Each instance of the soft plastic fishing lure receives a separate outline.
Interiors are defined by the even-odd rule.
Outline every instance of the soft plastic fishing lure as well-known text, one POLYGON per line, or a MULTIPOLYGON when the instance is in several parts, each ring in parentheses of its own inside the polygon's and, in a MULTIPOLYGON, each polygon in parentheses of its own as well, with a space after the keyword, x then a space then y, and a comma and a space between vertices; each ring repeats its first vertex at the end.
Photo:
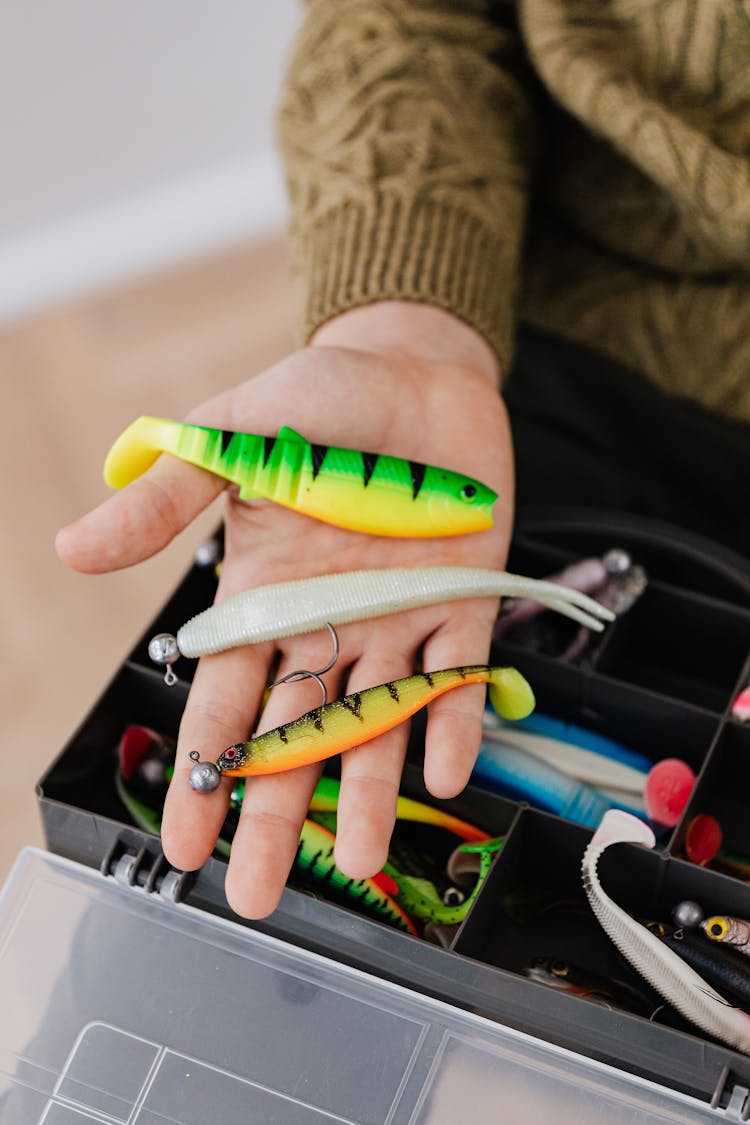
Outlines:
POLYGON ((746 956, 750 956, 750 921, 729 916, 711 916, 701 923, 701 927, 706 936, 713 941, 730 945, 746 956))
POLYGON ((534 958, 530 964, 523 969, 523 973, 527 978, 567 994, 580 997, 609 1008, 620 1008, 649 1016, 653 1013, 655 1005, 647 995, 626 982, 604 977, 581 968, 562 958, 545 956, 534 958))
POLYGON ((534 707, 534 696, 528 683, 515 668, 479 665, 424 672, 356 692, 316 708, 297 719, 247 741, 235 744, 222 752, 215 767, 194 757, 195 764, 190 775, 190 786, 202 792, 210 792, 218 786, 222 775, 236 777, 281 772, 328 758, 360 745, 395 727, 445 692, 470 684, 487 683, 491 704, 505 718, 519 718, 528 714, 534 707))
MULTIPOLYGON (((344 875, 336 866, 334 856, 336 816, 341 782, 334 778, 322 777, 315 788, 307 817, 302 826, 292 877, 311 889, 409 933, 417 934, 413 919, 456 925, 466 916, 503 841, 440 808, 401 796, 397 797, 396 822, 410 822, 441 830, 464 841, 450 858, 448 876, 455 879, 456 867, 469 868, 474 889, 460 902, 445 902, 432 880, 401 871, 398 848, 377 876, 355 880, 344 875), (459 851, 464 861, 455 861, 459 851)), ((158 837, 161 830, 160 813, 173 772, 175 741, 145 727, 134 725, 125 729, 118 748, 119 767, 114 777, 117 792, 135 824, 158 837)), ((215 852, 228 859, 237 816, 244 798, 246 782, 241 778, 231 793, 229 815, 214 848, 215 852)), ((408 862, 420 869, 423 847, 432 848, 431 837, 408 862)), ((466 882, 466 871, 459 871, 457 881, 466 882)))
POLYGON ((176 636, 161 634, 154 638, 148 650, 155 663, 171 665, 181 656, 198 657, 236 647, 315 631, 329 624, 336 625, 374 618, 441 602, 487 596, 533 598, 555 611, 598 631, 615 618, 612 612, 578 591, 551 583, 488 569, 453 567, 360 570, 261 586, 230 597, 195 616, 180 628, 176 636))
MULTIPOLYGON (((418 937, 415 925, 398 902, 388 893, 389 877, 385 880, 380 876, 355 880, 347 877, 337 868, 333 857, 335 837, 331 831, 307 817, 302 826, 293 872, 303 883, 325 884, 327 893, 343 900, 349 899, 355 907, 368 915, 418 937)), ((172 772, 171 765, 167 765, 169 754, 174 754, 174 743, 144 728, 132 727, 127 730, 120 747, 120 767, 115 776, 115 784, 118 795, 134 823, 143 830, 159 837, 161 830, 160 814, 132 790, 139 780, 132 776, 139 765, 146 773, 150 797, 163 803, 168 780, 172 772), (137 748, 138 758, 132 752, 137 748)), ((228 860, 231 850, 231 841, 220 835, 215 844, 215 852, 228 860)), ((145 787, 141 776, 140 787, 145 787)))
POLYGON ((617 809, 606 813, 584 855, 582 865, 583 885, 595 916, 609 937, 622 954, 652 986, 689 1021, 715 1037, 746 1053, 750 1053, 750 1016, 735 1008, 672 950, 664 946, 657 936, 630 916, 610 898, 602 888, 597 871, 598 862, 605 849, 615 843, 639 843, 651 848, 656 844, 654 834, 641 820, 617 809))
POLYGON ((392 894, 396 901, 413 917, 439 925, 456 925, 463 921, 482 887, 496 854, 500 851, 504 843, 504 836, 472 844, 464 843, 456 850, 461 853, 477 853, 479 866, 473 890, 468 896, 457 902, 444 901, 430 881, 401 872, 387 860, 382 872, 393 880, 392 894))
POLYGON ((600 790, 580 781, 531 753, 509 742, 483 740, 472 774, 473 783, 516 800, 528 801, 532 806, 566 818, 586 827, 595 828, 606 811, 614 807, 640 814, 629 794, 614 799, 600 790))
POLYGON ((732 703, 732 716, 742 722, 746 722, 750 721, 750 686, 746 686, 737 696, 732 703))
POLYGON ((453 471, 396 457, 310 443, 290 427, 282 427, 275 437, 247 434, 144 416, 133 422, 113 444, 103 468, 106 484, 120 489, 145 472, 164 451, 209 471, 238 486, 241 500, 265 498, 330 524, 372 534, 399 537, 449 536, 479 531, 493 526, 491 510, 498 495, 479 481, 453 471))
POLYGON ((326 827, 309 818, 304 822, 294 865, 296 874, 308 879, 313 886, 324 882, 329 893, 333 891, 344 900, 349 899, 368 914, 418 937, 417 928, 390 888, 390 879, 384 880, 381 874, 366 879, 352 880, 337 868, 334 857, 335 834, 326 827))
POLYGON ((658 922, 648 922, 648 929, 694 969, 705 977, 713 987, 718 988, 734 1002, 750 1007, 750 977, 746 964, 738 954, 720 944, 708 941, 701 934, 688 932, 684 928, 666 925, 658 922))
MULTIPOLYGON (((512 745, 556 768, 570 777, 608 793, 617 793, 617 800, 627 803, 627 798, 642 798, 647 777, 654 763, 644 756, 636 756, 633 751, 631 761, 638 760, 637 766, 615 759, 608 754, 537 732, 527 719, 513 724, 504 722, 492 714, 486 712, 483 736, 486 741, 512 745)), ((617 744, 611 743, 618 750, 617 744)))
MULTIPOLYGON (((439 808, 399 795, 397 799, 396 816, 398 820, 406 820, 435 826, 449 831, 467 843, 480 843, 490 840, 489 834, 469 823, 439 808)), ((321 812, 337 813, 340 783, 336 778, 321 777, 316 786, 309 809, 314 813, 321 812)))
MULTIPOLYGON (((412 822, 439 828, 464 840, 449 861, 449 869, 455 871, 460 867, 468 868, 469 863, 455 862, 459 853, 467 861, 473 856, 475 861, 471 866, 471 876, 474 882, 472 891, 455 902, 443 899, 431 880, 402 870, 397 856, 386 861, 380 874, 375 880, 380 888, 412 918, 440 925, 456 925, 464 919, 479 892, 494 859, 504 843, 504 837, 490 838, 487 833, 439 808, 399 795, 396 810, 397 823, 412 822)), ((316 787, 310 806, 310 815, 314 820, 322 813, 336 817, 340 787, 339 781, 333 778, 321 778, 316 787)))

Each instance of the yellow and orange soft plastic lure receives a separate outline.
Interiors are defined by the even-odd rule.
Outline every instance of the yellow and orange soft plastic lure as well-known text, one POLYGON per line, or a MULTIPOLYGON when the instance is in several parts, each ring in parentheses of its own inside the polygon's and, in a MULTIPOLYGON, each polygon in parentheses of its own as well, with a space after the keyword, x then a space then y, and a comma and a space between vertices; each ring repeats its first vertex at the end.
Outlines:
POLYGON ((491 509, 498 495, 482 483, 457 472, 401 458, 311 443, 286 425, 271 437, 241 433, 144 416, 132 423, 114 443, 105 461, 104 479, 113 488, 123 487, 146 471, 163 451, 227 479, 238 487, 241 500, 263 498, 339 527, 390 537, 444 537, 479 531, 493 526, 491 509))
POLYGON ((403 722, 437 697, 455 688, 470 684, 487 683, 491 705, 505 719, 525 718, 533 709, 535 702, 531 687, 515 668, 476 665, 420 673, 350 694, 314 709, 297 719, 244 742, 238 743, 223 751, 214 768, 208 763, 195 763, 196 785, 191 772, 191 786, 208 792, 212 786, 200 783, 200 769, 217 770, 219 775, 239 777, 282 772, 325 759, 363 744, 403 722))

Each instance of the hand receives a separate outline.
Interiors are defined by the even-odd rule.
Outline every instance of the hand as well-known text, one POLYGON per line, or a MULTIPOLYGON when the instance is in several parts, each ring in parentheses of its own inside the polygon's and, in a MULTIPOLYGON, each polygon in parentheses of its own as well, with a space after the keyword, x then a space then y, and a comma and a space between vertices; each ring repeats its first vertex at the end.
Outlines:
MULTIPOLYGON (((480 479, 498 492, 493 529, 465 536, 416 540, 374 537, 336 528, 265 501, 239 501, 231 489, 225 492, 225 553, 217 601, 256 585, 341 571, 392 566, 459 565, 501 568, 506 560, 512 517, 512 455, 507 417, 494 380, 494 362, 485 344, 472 330, 440 310, 397 303, 352 310, 324 327, 313 345, 193 411, 188 421, 270 435, 287 423, 311 441, 397 455, 454 469, 480 479)), ((165 855, 178 869, 195 870, 211 855, 226 812, 231 778, 210 796, 189 789, 190 750, 209 760, 252 732, 275 654, 281 654, 277 677, 296 669, 322 667, 331 655, 328 634, 323 632, 201 658, 180 727, 175 773, 164 809, 162 838, 165 855)), ((57 536, 60 559, 78 570, 93 574, 132 565, 156 553, 214 499, 226 483, 166 454, 143 476, 57 536)), ((325 678, 330 698, 412 673, 420 647, 425 670, 486 661, 497 601, 481 599, 442 604, 339 628, 340 658, 325 678)), ((248 786, 227 872, 226 891, 229 904, 240 915, 259 918, 274 910, 289 872, 320 767, 307 767, 278 775, 253 778, 248 786)), ((336 864, 352 879, 375 874, 386 860, 409 727, 404 725, 343 756, 336 850, 336 864)), ((456 795, 468 780, 479 745, 485 689, 471 685, 441 697, 429 707, 425 763, 425 784, 437 798, 456 795)), ((256 733, 291 720, 320 703, 320 690, 311 680, 273 689, 256 733)))

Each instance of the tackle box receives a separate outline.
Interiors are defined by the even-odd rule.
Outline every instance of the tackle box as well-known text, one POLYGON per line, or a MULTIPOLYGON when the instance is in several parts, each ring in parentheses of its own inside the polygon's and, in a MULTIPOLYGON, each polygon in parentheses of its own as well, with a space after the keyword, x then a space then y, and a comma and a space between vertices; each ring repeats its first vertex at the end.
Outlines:
MULTIPOLYGON (((472 1122, 705 1122, 750 1120, 750 1058, 714 1041, 664 1008, 648 1018, 555 990, 522 975, 532 957, 564 958, 596 974, 640 985, 593 918, 581 888, 580 865, 591 832, 566 820, 470 787, 459 798, 438 803, 506 841, 471 909, 445 949, 305 892, 287 888, 274 915, 252 924, 233 915, 223 895, 224 862, 212 858, 198 873, 171 870, 155 837, 131 825, 114 787, 116 748, 124 727, 137 722, 174 736, 188 690, 191 662, 180 661, 181 682, 169 689, 146 655, 147 642, 156 631, 172 631, 213 600, 214 572, 195 563, 40 782, 38 796, 49 851, 22 851, 0 897, 0 1122, 4 1125, 81 1125, 86 1122, 156 1125, 361 1123, 365 1125, 472 1122)), ((750 853, 750 730, 731 716, 731 701, 750 678, 750 567, 700 541, 648 522, 539 512, 519 523, 507 568, 543 578, 577 557, 623 546, 649 573, 648 589, 575 666, 508 641, 496 645, 491 660, 517 666, 533 684, 540 710, 617 739, 652 758, 683 757, 698 775, 684 818, 654 852, 626 844, 610 848, 599 865, 603 884, 614 900, 636 916, 668 919, 675 902, 697 899, 707 912, 750 916, 750 888, 741 879, 689 863, 683 856, 685 826, 698 811, 718 817, 729 849, 750 853)), ((423 728, 415 719, 403 792, 424 799, 418 764, 423 728)))

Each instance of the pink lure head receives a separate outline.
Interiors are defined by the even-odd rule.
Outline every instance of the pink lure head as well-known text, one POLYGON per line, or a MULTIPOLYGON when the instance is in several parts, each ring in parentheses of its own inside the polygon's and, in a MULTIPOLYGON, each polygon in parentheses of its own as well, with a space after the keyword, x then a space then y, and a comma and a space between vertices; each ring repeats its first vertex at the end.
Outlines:
POLYGON ((684 761, 674 758, 659 761, 649 773, 646 783, 644 795, 648 816, 654 823, 668 827, 675 827, 686 807, 696 779, 693 771, 684 761))

